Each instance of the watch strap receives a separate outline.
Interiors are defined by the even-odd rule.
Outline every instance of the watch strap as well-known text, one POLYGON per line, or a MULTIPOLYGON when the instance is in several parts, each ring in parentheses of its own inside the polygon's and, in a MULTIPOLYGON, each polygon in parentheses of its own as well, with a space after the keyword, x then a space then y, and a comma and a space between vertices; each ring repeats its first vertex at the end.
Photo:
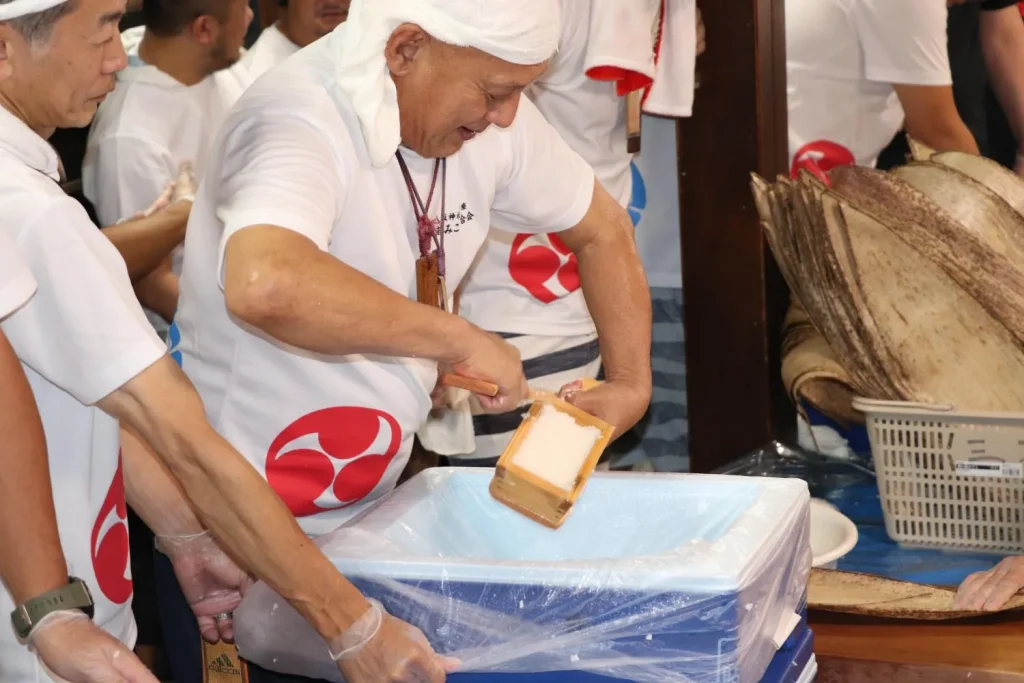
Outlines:
POLYGON ((12 612, 11 617, 12 624, 18 637, 24 640, 28 637, 34 627, 47 615, 58 611, 79 610, 85 613, 90 619, 94 615, 94 604, 86 582, 71 576, 68 584, 31 599, 20 605, 12 612))

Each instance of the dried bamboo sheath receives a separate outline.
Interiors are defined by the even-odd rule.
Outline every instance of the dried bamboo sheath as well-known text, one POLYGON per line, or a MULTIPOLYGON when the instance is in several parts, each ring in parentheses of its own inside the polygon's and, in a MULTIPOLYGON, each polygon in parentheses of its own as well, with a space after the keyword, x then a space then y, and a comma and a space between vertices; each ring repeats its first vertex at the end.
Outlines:
POLYGON ((851 166, 832 170, 829 188, 806 172, 796 181, 780 177, 774 185, 755 175, 751 186, 766 238, 802 312, 790 318, 784 350, 784 373, 796 399, 802 387, 813 387, 818 400, 846 400, 851 391, 871 398, 954 404, 960 410, 1018 411, 1024 408, 1024 182, 990 161, 958 153, 935 153, 914 142, 914 162, 889 173, 851 166), (791 354, 808 354, 801 358, 787 358, 791 354))

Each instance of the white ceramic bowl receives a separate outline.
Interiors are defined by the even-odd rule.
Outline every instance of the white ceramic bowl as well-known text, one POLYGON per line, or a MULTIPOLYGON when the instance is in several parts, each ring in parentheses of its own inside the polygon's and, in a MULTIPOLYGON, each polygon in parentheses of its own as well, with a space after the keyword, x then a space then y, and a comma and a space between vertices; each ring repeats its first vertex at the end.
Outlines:
POLYGON ((854 548, 858 540, 858 533, 855 524, 836 508, 824 500, 812 499, 810 507, 811 513, 811 544, 813 559, 813 566, 817 568, 834 569, 840 559, 854 548))

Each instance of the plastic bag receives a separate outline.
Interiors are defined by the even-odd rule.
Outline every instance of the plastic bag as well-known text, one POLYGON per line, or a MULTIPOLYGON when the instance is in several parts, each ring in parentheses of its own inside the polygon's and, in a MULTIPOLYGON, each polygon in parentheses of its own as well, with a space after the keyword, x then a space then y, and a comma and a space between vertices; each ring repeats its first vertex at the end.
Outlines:
MULTIPOLYGON (((317 539, 322 550, 364 594, 381 601, 391 614, 422 629, 437 652, 460 659, 463 671, 521 673, 584 671, 644 683, 759 681, 804 602, 810 564, 808 494, 803 482, 701 475, 597 474, 591 481, 563 528, 552 532, 491 500, 487 490, 493 470, 447 468, 427 470, 333 533, 317 539)), ((274 671, 342 681, 328 657, 325 644, 286 602, 263 583, 255 585, 235 615, 236 638, 243 657, 274 671)))

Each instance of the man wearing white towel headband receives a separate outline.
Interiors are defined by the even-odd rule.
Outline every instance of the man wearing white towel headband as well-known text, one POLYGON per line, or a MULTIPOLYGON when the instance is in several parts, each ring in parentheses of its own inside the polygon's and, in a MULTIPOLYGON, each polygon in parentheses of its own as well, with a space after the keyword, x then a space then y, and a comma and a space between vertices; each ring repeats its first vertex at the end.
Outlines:
POLYGON ((650 397, 650 297, 625 210, 595 181, 594 172, 520 94, 542 72, 557 49, 561 29, 558 2, 547 0, 353 0, 346 23, 266 74, 242 96, 218 137, 188 225, 178 318, 182 367, 199 389, 212 422, 270 483, 311 535, 329 532, 393 488, 409 457, 415 434, 427 418, 439 370, 497 384, 497 397, 480 399, 486 409, 506 412, 524 398, 525 384, 520 356, 511 345, 451 314, 451 297, 486 239, 492 215, 517 232, 554 232, 577 257, 583 291, 599 332, 607 382, 569 399, 624 431, 642 416, 650 397))
MULTIPOLYGON (((147 322, 133 294, 123 259, 90 221, 83 208, 60 190, 59 158, 45 140, 57 127, 86 126, 127 60, 117 30, 125 0, 0 0, 0 228, 38 283, 37 293, 0 323, 22 365, 38 405, 48 448, 52 501, 38 495, 23 511, 27 523, 40 524, 53 509, 66 566, 28 567, 51 584, 36 586, 31 595, 0 590, 0 613, 12 615, 11 627, 0 630, 0 679, 5 683, 42 683, 52 676, 76 683, 118 681, 153 683, 134 658, 103 632, 130 648, 135 640, 125 503, 130 504, 157 534, 185 593, 193 631, 198 615, 203 637, 211 642, 232 637, 231 615, 250 579, 217 545, 278 590, 319 631, 349 683, 445 679, 445 662, 435 655, 421 632, 387 615, 346 581, 301 532, 292 516, 257 473, 208 425, 199 398, 147 322)), ((14 559, 39 557, 23 547, 3 546, 5 573, 14 559)), ((45 490, 37 475, 35 491, 45 490)))

